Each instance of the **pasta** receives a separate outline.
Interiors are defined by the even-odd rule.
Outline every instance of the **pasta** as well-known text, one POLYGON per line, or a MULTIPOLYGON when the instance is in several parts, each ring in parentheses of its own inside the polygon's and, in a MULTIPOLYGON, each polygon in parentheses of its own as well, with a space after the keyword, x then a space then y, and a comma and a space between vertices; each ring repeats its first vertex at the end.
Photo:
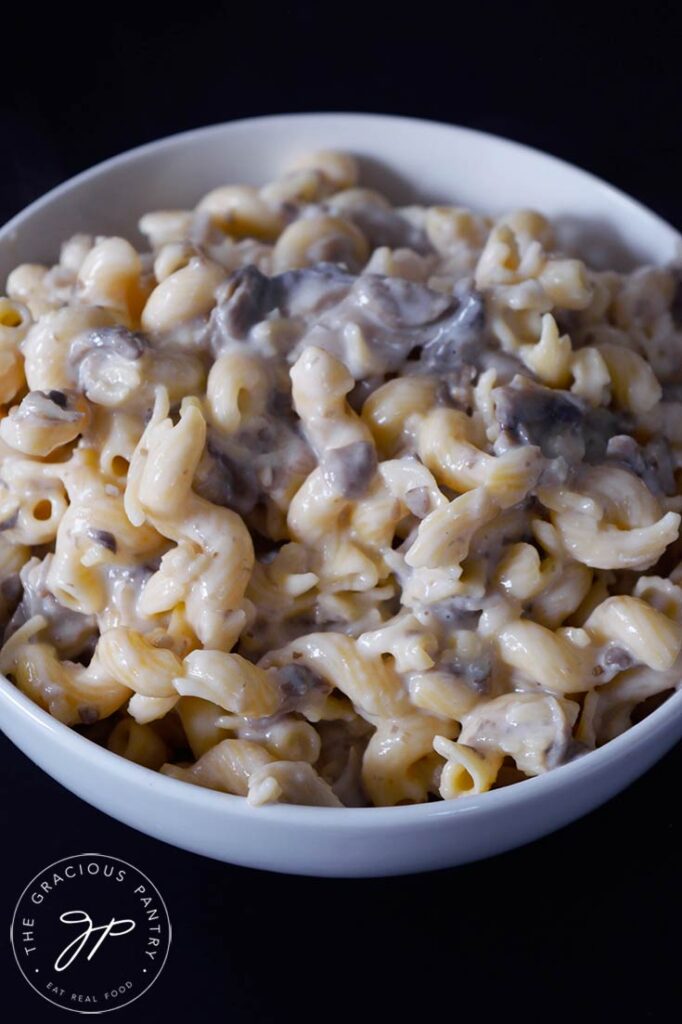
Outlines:
POLYGON ((328 151, 302 155, 285 175, 263 186, 221 183, 190 210, 152 210, 139 221, 146 252, 122 238, 80 234, 64 242, 56 265, 23 264, 10 274, 0 308, 0 670, 41 707, 118 755, 172 778, 245 798, 254 808, 275 802, 331 807, 391 805, 466 798, 555 769, 617 736, 679 684, 682 671, 682 567, 679 532, 682 509, 682 276, 678 267, 642 268, 628 274, 598 271, 557 246, 550 222, 538 212, 518 209, 496 219, 457 206, 393 207, 385 196, 360 185, 358 164, 351 155, 328 151))

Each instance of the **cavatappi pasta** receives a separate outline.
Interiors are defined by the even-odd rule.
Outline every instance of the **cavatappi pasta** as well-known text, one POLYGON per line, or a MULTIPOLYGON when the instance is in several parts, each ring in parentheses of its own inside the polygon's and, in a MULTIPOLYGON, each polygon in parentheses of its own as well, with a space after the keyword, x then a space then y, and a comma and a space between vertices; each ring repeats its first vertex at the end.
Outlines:
POLYGON ((679 684, 682 667, 682 555, 678 539, 682 501, 682 291, 679 269, 646 267, 627 274, 599 272, 557 249, 548 220, 526 209, 493 219, 453 206, 393 208, 384 196, 360 185, 353 157, 327 151, 308 156, 271 184, 218 186, 192 209, 151 212, 139 222, 149 247, 141 254, 124 238, 77 235, 64 244, 56 266, 22 265, 10 274, 0 308, 0 609, 5 627, 0 670, 49 713, 125 757, 175 778, 248 798, 254 806, 277 801, 328 806, 393 805, 476 794, 548 771, 618 735, 679 684))

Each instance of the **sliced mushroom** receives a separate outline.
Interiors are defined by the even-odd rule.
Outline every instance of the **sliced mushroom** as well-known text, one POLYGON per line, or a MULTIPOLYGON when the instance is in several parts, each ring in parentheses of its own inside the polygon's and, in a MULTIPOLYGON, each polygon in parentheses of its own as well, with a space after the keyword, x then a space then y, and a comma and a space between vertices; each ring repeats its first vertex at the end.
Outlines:
POLYGON ((6 418, 0 422, 0 438, 12 448, 26 454, 44 457, 59 447, 72 441, 85 429, 89 420, 89 411, 87 403, 77 391, 30 391, 17 406, 13 407, 6 418))
POLYGON ((287 271, 272 279, 278 307, 284 315, 291 317, 318 315, 328 308, 341 301, 349 292, 356 278, 336 264, 322 262, 313 267, 287 271))
POLYGON ((442 671, 446 671, 462 680, 476 693, 482 695, 489 695, 491 690, 491 682, 493 671, 493 665, 492 652, 485 646, 475 657, 469 658, 456 654, 441 661, 438 667, 442 671))
POLYGON ((434 322, 453 306, 453 301, 451 297, 440 292, 433 291, 423 284, 396 277, 390 277, 372 274, 366 274, 359 277, 353 289, 353 295, 359 307, 371 317, 383 325, 400 329, 423 326, 434 322))
POLYGON ((331 692, 331 686, 323 677, 302 664, 291 663, 276 670, 282 698, 282 711, 289 711, 295 710, 302 704, 309 704, 311 696, 315 695, 318 699, 322 699, 331 692))
POLYGON ((252 265, 237 270, 228 283, 225 296, 212 313, 209 328, 213 350, 218 353, 229 340, 245 340, 252 328, 277 310, 281 316, 297 317, 319 314, 324 309, 340 301, 349 291, 354 278, 335 264, 322 263, 312 267, 286 271, 270 278, 252 265))
POLYGON ((677 491, 672 453, 667 439, 663 437, 656 438, 642 446, 632 436, 619 434, 610 438, 607 444, 606 451, 607 458, 620 463, 640 477, 654 494, 674 495, 677 491))
POLYGON ((568 464, 576 464, 584 460, 591 462, 600 461, 604 456, 609 438, 622 431, 627 421, 621 416, 603 408, 592 409, 581 399, 566 391, 544 387, 523 376, 517 376, 507 385, 493 389, 496 419, 504 432, 517 443, 539 446, 547 458, 563 457, 568 464))
POLYGON ((129 361, 140 359, 144 353, 146 346, 145 338, 140 334, 132 332, 122 325, 116 325, 109 327, 96 327, 86 332, 75 339, 71 346, 69 355, 72 363, 77 367, 83 357, 93 350, 104 350, 129 361))
POLYGON ((71 345, 69 353, 69 362, 80 389, 92 401, 99 404, 108 405, 124 399, 142 383, 141 363, 146 347, 145 339, 140 335, 132 332, 121 325, 112 327, 94 328, 78 336, 71 345))
POLYGON ((539 446, 547 457, 556 457, 562 455, 570 461, 578 461, 584 456, 584 442, 581 431, 584 413, 581 403, 568 392, 544 387, 522 377, 516 377, 510 385, 493 390, 496 418, 501 428, 519 443, 539 446))
POLYGON ((378 464, 376 450, 373 444, 365 441, 357 441, 341 447, 327 450, 321 461, 324 478, 336 493, 355 501, 365 494, 376 472, 378 464))
POLYGON ((462 295, 452 313, 439 325, 439 330, 424 343, 420 361, 422 372, 433 373, 449 372, 461 366, 463 362, 476 363, 482 353, 481 343, 485 324, 485 307, 481 294, 474 289, 462 295))
POLYGON ((21 599, 5 630, 5 643, 27 620, 39 614, 47 620, 46 636, 54 645, 62 658, 72 659, 89 650, 92 642, 97 634, 97 623, 94 616, 87 616, 67 608, 60 604, 47 586, 47 578, 53 556, 49 554, 41 561, 33 557, 20 571, 20 581, 23 588, 21 599))
POLYGON ((214 327, 228 338, 243 340, 254 325, 262 321, 275 306, 274 298, 272 294, 271 279, 265 275, 256 266, 250 265, 237 271, 228 282, 228 294, 225 301, 216 306, 211 318, 214 327))
POLYGON ((276 504, 286 504, 292 493, 316 465, 314 454, 300 433, 287 402, 279 408, 271 401, 266 413, 237 434, 226 436, 215 430, 209 429, 206 447, 194 478, 194 488, 200 495, 213 503, 229 508, 244 515, 252 511, 258 503, 271 496, 276 504))
POLYGON ((231 509, 243 515, 251 511, 259 500, 260 490, 256 471, 252 461, 235 457, 214 438, 209 437, 206 449, 197 469, 194 481, 194 488, 199 495, 214 504, 231 509))
POLYGON ((599 685, 607 683, 616 675, 632 667, 634 663, 633 655, 623 647, 615 643, 611 643, 604 647, 596 661, 593 673, 599 677, 599 685))
POLYGON ((300 341, 294 355, 310 345, 320 346, 345 361, 356 379, 400 370, 410 353, 418 352, 434 338, 441 335, 457 302, 455 298, 433 290, 423 284, 402 278, 363 273, 344 300, 311 323, 306 333, 300 341), (348 349, 348 328, 360 331, 361 365, 357 365, 348 349))
POLYGON ((97 544, 114 554, 117 552, 117 542, 115 537, 110 531, 94 528, 90 528, 87 535, 97 544))

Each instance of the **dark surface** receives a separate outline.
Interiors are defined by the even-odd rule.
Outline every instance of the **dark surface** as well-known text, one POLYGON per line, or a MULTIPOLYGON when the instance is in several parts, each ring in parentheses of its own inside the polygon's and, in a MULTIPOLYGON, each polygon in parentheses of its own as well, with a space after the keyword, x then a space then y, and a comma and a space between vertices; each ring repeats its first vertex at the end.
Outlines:
MULTIPOLYGON (((587 818, 538 843, 486 862, 429 876, 340 882, 282 877, 229 867, 172 849, 119 825, 60 788, 3 739, 0 743, 0 819, 4 841, 0 917, 7 928, 14 904, 28 879, 53 860, 78 852, 96 849, 132 862, 151 877, 167 900, 175 936, 166 970, 150 992, 112 1020, 293 1021, 381 1018, 425 1020, 435 1016, 534 1021, 667 1020, 679 1014, 679 786, 682 752, 675 751, 625 793, 587 818)), ((321 5, 247 6, 252 14, 238 17, 236 4, 207 8, 189 4, 175 15, 149 4, 127 14, 118 6, 26 8, 4 24, 0 69, 0 123, 3 140, 0 180, 0 217, 3 221, 45 190, 97 161, 150 139, 195 126, 258 113, 315 109, 380 111, 431 117, 490 130, 548 150, 606 177, 682 228, 680 17, 674 4, 562 6, 480 4, 474 13, 462 4, 411 10, 410 15, 321 5)), ((16 971, 7 944, 1 954, 0 1008, 7 1019, 64 1020, 64 1012, 41 1002, 16 971)))

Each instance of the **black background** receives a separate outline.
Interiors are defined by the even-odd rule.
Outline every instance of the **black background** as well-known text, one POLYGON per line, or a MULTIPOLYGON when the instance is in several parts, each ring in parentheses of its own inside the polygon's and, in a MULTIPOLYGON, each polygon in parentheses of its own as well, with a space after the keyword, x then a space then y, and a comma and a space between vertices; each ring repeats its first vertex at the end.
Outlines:
MULTIPOLYGON (((166 899, 175 933, 167 968, 148 995, 112 1019, 262 1021, 363 1020, 371 1013, 406 1021, 438 1016, 477 1020, 665 1020, 679 1015, 679 786, 682 752, 679 748, 621 796, 584 820, 524 849, 479 864, 437 874, 385 880, 329 881, 283 877, 234 868, 172 849, 114 822, 61 789, 2 738, 0 745, 0 820, 3 838, 0 917, 8 926, 14 903, 31 876, 58 857, 93 849, 129 860, 150 876, 166 899)), ((682 228, 681 17, 677 4, 414 4, 406 6, 235 3, 227 5, 97 5, 13 6, 3 18, 0 51, 0 218, 2 222, 48 188, 109 155, 179 130, 252 114, 310 110, 362 110, 423 116, 481 128, 538 146, 607 178, 682 228)), ((0 1010, 37 1021, 69 1019, 31 993, 13 964, 8 944, 1 954, 0 1010)))

